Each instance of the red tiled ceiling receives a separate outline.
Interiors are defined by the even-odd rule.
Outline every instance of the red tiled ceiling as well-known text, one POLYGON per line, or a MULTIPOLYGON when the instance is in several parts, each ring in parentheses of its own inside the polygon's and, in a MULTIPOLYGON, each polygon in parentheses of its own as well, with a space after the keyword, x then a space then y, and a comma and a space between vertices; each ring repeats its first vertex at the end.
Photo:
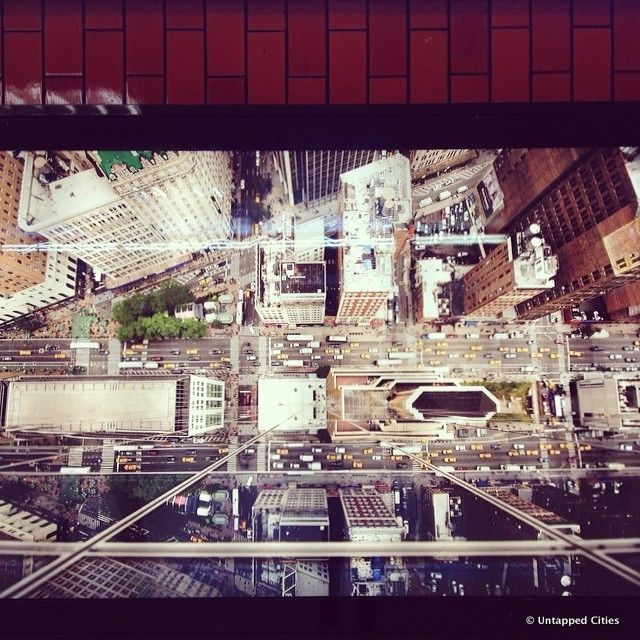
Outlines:
POLYGON ((329 29, 366 29, 366 0, 328 0, 329 14, 329 29))
POLYGON ((440 31, 413 31, 411 35, 410 52, 410 101, 415 103, 448 102, 448 86, 447 33, 440 31))
POLYGON ((454 75, 451 79, 451 98, 452 102, 460 103, 483 102, 488 102, 488 75, 454 75))
POLYGON ((557 101, 570 101, 570 75, 567 73, 538 73, 533 75, 533 94, 532 98, 534 102, 557 101))
POLYGON ((45 74, 82 74, 82 46, 82 4, 81 0, 60 0, 56 2, 47 2, 43 5, 45 9, 44 20, 45 74))
POLYGON ((369 0, 369 65, 370 76, 405 76, 407 72, 407 44, 406 40, 407 28, 406 3, 388 0, 369 0))
POLYGON ((207 81, 207 104, 245 104, 246 100, 245 93, 245 78, 224 77, 222 78, 209 78, 207 81))
POLYGON ((42 28, 42 4, 41 0, 4 0, 2 4, 4 11, 4 30, 38 30, 42 28))
POLYGON ((284 0, 249 0, 247 4, 248 13, 247 20, 248 30, 284 30, 285 22, 284 11, 285 13, 285 4, 284 0))
POLYGON ((89 31, 85 35, 86 100, 87 104, 121 104, 123 100, 123 33, 119 31, 89 31))
POLYGON ((624 71, 640 71, 640 13, 637 0, 615 0, 614 7, 614 69, 624 71))
POLYGON ((208 74, 218 76, 240 76, 245 74, 245 40, 244 17, 244 4, 242 0, 209 0, 207 4, 207 60, 208 74))
POLYGON ((126 69, 128 74, 164 74, 164 29, 162 12, 158 10, 158 3, 154 0, 128 0, 126 6, 126 69))
POLYGON ((325 78, 290 78, 288 82, 288 100, 290 104, 322 104, 326 102, 326 82, 325 78))
POLYGON ((281 104, 285 102, 285 71, 284 48, 284 33, 276 32, 252 32, 248 34, 248 104, 281 104))
POLYGON ((491 16, 492 26, 497 27, 516 27, 529 26, 529 0, 492 0, 491 5, 491 16))
POLYGON ((128 76, 126 82, 126 100, 128 104, 137 104, 160 105, 165 104, 164 83, 164 77, 160 76, 128 76))
POLYGON ((168 29, 200 29, 204 28, 204 0, 166 0, 166 25, 168 29))
POLYGON ((451 73, 487 72, 488 67, 488 9, 486 0, 451 0, 451 73))
POLYGON ((415 29, 444 29, 448 28, 448 0, 410 0, 410 28, 415 29))
POLYGON ((622 101, 636 101, 640 100, 640 73, 616 73, 614 76, 614 99, 622 101))
POLYGON ((375 104, 402 104, 406 103, 407 82, 405 78, 370 78, 370 91, 369 102, 375 104))
POLYGON ((67 104, 72 104, 77 105, 83 103, 82 93, 83 89, 83 82, 82 77, 78 76, 72 77, 62 77, 50 76, 45 79, 45 103, 50 105, 67 104))
POLYGON ((366 82, 366 37, 364 32, 334 32, 330 34, 329 45, 330 49, 329 58, 329 102, 335 104, 356 103, 354 104, 366 103, 367 99, 366 82))
POLYGON ((532 67, 534 71, 568 71, 570 66, 569 4, 567 0, 536 0, 532 5, 532 26, 533 54, 532 67))
POLYGON ((167 91, 166 100, 167 104, 203 104, 205 100, 204 45, 204 31, 167 31, 167 91))
POLYGON ((491 67, 492 101, 520 101, 527 102, 529 98, 529 76, 530 72, 529 49, 529 29, 512 28, 514 29, 493 29, 492 34, 492 62, 491 67))
POLYGON ((315 75, 324 75, 326 71, 326 29, 325 6, 324 0, 306 0, 302 2, 295 2, 289 3, 288 29, 288 74, 296 76, 315 75))
POLYGON ((42 44, 40 32, 4 32, 4 69, 5 103, 9 105, 30 104, 42 104, 42 80, 43 76, 42 61, 42 44))
POLYGON ((573 2, 573 26, 610 26, 610 21, 611 4, 610 0, 579 0, 573 2))
POLYGON ((611 99, 611 53, 610 30, 606 28, 576 28, 574 32, 573 73, 573 100, 582 101, 592 100, 607 101, 611 99))
POLYGON ((91 29, 118 29, 122 28, 123 14, 122 0, 85 0, 85 27, 91 29))

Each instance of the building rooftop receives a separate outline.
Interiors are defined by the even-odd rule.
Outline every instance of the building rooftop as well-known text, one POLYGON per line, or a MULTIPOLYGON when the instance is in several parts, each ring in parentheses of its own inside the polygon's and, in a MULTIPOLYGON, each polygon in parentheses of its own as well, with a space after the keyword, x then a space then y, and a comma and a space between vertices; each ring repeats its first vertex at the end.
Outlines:
POLYGON ((416 281, 421 284, 422 314, 422 319, 438 318, 440 314, 440 308, 438 300, 438 293, 441 286, 451 281, 451 270, 446 268, 445 264, 441 259, 429 258, 430 259, 419 260, 416 265, 416 281))
POLYGON ((371 488, 340 488, 339 492, 347 527, 363 527, 370 528, 391 527, 396 528, 398 524, 394 515, 376 490, 371 488))
POLYGON ((301 377, 263 377, 258 380, 258 429, 261 431, 277 426, 283 431, 299 430, 304 431, 326 428, 326 381, 315 376, 301 377))
POLYGON ((292 262, 280 262, 280 290, 283 295, 308 294, 324 294, 325 290, 325 264, 322 262, 300 263, 292 262))

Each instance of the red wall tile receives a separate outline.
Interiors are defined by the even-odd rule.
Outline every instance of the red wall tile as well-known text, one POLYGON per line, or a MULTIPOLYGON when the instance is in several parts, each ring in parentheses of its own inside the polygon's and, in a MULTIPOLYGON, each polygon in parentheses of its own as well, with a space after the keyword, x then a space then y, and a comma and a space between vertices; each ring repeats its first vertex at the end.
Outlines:
POLYGON ((488 77, 485 75, 454 75, 451 79, 451 98, 453 102, 464 103, 483 102, 487 102, 489 98, 489 88, 488 77))
POLYGON ((123 11, 122 0, 85 0, 85 27, 91 29, 117 29, 122 28, 123 18, 123 11))
POLYGON ((204 47, 204 33, 200 31, 183 31, 167 31, 167 74, 166 81, 167 91, 166 100, 167 104, 203 104, 205 100, 204 47))
POLYGON ((289 3, 288 27, 288 74, 297 76, 314 75, 324 75, 326 71, 326 28, 325 5, 324 0, 306 0, 302 2, 295 2, 289 3))
POLYGON ((284 0, 250 0, 247 2, 248 18, 248 30, 284 30, 285 22, 284 11, 285 13, 285 4, 284 0))
POLYGON ((640 100, 640 73, 636 72, 637 73, 616 73, 614 77, 614 99, 622 101, 636 101, 640 100))
POLYGON ((543 102, 552 101, 566 101, 570 100, 570 75, 567 73, 539 73, 533 75, 533 101, 539 101, 543 102))
POLYGON ((326 102, 326 82, 325 78, 290 78, 288 82, 288 100, 289 104, 322 104, 326 102))
POLYGON ((42 104, 42 81, 43 77, 42 60, 42 40, 39 32, 4 32, 4 74, 5 104, 42 104))
POLYGON ((42 28, 41 0, 3 0, 2 5, 4 13, 4 29, 9 30, 38 30, 42 28))
POLYGON ((415 31, 411 33, 410 54, 410 101, 415 103, 444 102, 448 101, 448 72, 447 49, 448 36, 446 32, 438 31, 415 31))
POLYGON ((143 104, 158 105, 165 104, 165 94, 164 77, 160 76, 128 76, 126 82, 126 101, 130 104, 143 104))
POLYGON ((610 0, 579 0, 573 2, 573 26, 609 26, 610 22, 611 4, 610 0))
POLYGON ((331 32, 329 40, 329 102, 334 104, 347 103, 366 103, 367 99, 366 80, 366 37, 364 32, 331 32))
POLYGON ((407 93, 407 80, 404 78, 371 78, 370 83, 370 89, 369 102, 375 104, 402 104, 406 103, 407 93))
POLYGON ((281 104, 285 102, 285 71, 284 48, 284 34, 279 32, 249 32, 248 37, 248 104, 281 104))
POLYGON ((56 2, 47 2, 43 5, 45 10, 44 17, 45 74, 81 74, 83 53, 82 48, 82 0, 60 0, 56 2))
POLYGON ((491 0, 491 18, 492 26, 511 27, 516 27, 529 26, 529 0, 491 0))
POLYGON ((127 0, 126 7, 126 69, 128 74, 164 74, 164 20, 155 0, 127 0))
POLYGON ((451 0, 451 73, 485 72, 488 70, 488 6, 486 0, 451 0))
POLYGON ((207 81, 207 104, 243 104, 246 102, 245 89, 245 78, 224 77, 222 78, 209 78, 207 81))
POLYGON ((329 29, 366 29, 366 0, 328 0, 329 16, 329 29))
POLYGON ((530 73, 529 50, 529 29, 514 28, 512 29, 494 29, 492 33, 491 93, 493 101, 527 102, 529 98, 529 83, 530 73))
POLYGON ((574 30, 573 81, 573 100, 611 100, 611 51, 610 30, 605 28, 579 28, 574 30))
POLYGON ((176 28, 177 29, 200 29, 204 28, 204 0, 165 0, 166 4, 166 25, 168 29, 176 28))
POLYGON ((532 67, 534 71, 568 71, 570 66, 569 54, 570 50, 569 15, 569 4, 567 0, 536 0, 532 5, 532 24, 533 54, 532 67))
POLYGON ((244 9, 242 0, 209 0, 207 4, 207 66, 209 75, 224 76, 239 76, 245 74, 245 42, 244 9))
POLYGON ((406 3, 395 0, 370 0, 369 7, 369 72, 371 76, 403 76, 407 74, 407 26, 406 3))
POLYGON ((75 105, 83 103, 83 80, 81 76, 70 77, 48 76, 45 81, 45 103, 50 105, 65 104, 73 104, 75 105))
POLYGON ((444 29, 448 28, 448 0, 410 0, 410 28, 417 29, 444 29))
POLYGON ((635 71, 640 70, 640 9, 636 0, 614 0, 614 69, 625 71, 635 71))
POLYGON ((123 33, 119 31, 92 31, 86 33, 85 38, 86 100, 87 104, 120 104, 123 100, 123 64, 123 33), (107 51, 110 55, 105 55, 107 51))

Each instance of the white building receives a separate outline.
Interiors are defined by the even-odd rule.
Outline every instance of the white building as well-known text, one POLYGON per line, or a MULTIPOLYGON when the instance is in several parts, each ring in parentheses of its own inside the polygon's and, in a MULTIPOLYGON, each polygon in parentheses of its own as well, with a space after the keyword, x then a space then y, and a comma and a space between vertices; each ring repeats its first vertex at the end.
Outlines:
POLYGON ((82 171, 44 185, 38 180, 38 170, 33 168, 33 157, 29 156, 25 165, 24 180, 30 191, 21 205, 20 224, 24 230, 38 233, 53 242, 73 245, 73 253, 92 266, 94 270, 107 275, 109 286, 115 286, 159 272, 189 259, 190 253, 230 236, 231 189, 232 173, 229 155, 224 152, 171 152, 91 152, 96 160, 96 168, 82 171))
POLYGON ((48 521, 34 514, 24 510, 4 500, 0 499, 0 538, 19 540, 27 542, 55 541, 57 533, 57 524, 48 521))
POLYGON ((290 252, 283 252, 276 244, 268 243, 262 251, 262 266, 259 280, 255 306, 256 312, 264 324, 284 324, 294 327, 300 325, 318 325, 324 323, 326 303, 326 270, 324 262, 297 262, 289 259, 290 252))
POLYGON ((279 431, 295 431, 314 432, 327 427, 326 398, 326 380, 314 376, 279 377, 263 377, 258 380, 258 431, 265 431, 277 425, 279 431))
POLYGON ((448 168, 454 167, 469 161, 477 157, 477 152, 472 149, 424 149, 422 150, 412 150, 409 155, 411 166, 411 175, 414 180, 422 178, 429 175, 433 175, 448 168))
POLYGON ((365 487, 339 488, 339 496, 346 524, 348 540, 358 542, 394 542, 401 541, 404 537, 404 527, 397 519, 375 488, 365 487))
POLYGON ((130 378, 122 376, 78 379, 60 378, 31 378, 8 383, 4 428, 8 431, 42 431, 58 433, 121 432, 170 433, 184 429, 190 436, 211 432, 224 426, 224 381, 197 376, 130 378))
POLYGON ((442 260, 435 258, 427 258, 416 262, 415 274, 418 303, 416 307, 416 319, 421 322, 435 319, 442 315, 446 315, 447 308, 444 304, 441 294, 443 285, 451 282, 451 271, 442 260))
POLYGON ((336 320, 339 324, 368 325, 376 318, 384 321, 387 301, 394 295, 394 275, 395 231, 396 227, 407 223, 411 216, 411 205, 409 161, 405 156, 395 154, 341 175, 340 205, 341 223, 339 232, 342 244, 338 256, 341 281, 340 301, 336 320))

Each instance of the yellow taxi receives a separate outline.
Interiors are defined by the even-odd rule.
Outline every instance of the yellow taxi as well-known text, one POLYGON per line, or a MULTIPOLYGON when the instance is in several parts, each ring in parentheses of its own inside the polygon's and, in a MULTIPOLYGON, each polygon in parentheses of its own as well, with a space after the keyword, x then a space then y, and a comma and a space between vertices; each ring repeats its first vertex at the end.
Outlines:
POLYGON ((447 354, 447 352, 443 350, 436 350, 435 354, 439 356, 443 356, 447 354))
POLYGON ((501 352, 507 352, 509 351, 509 347, 504 346, 500 346, 498 350, 501 352))
POLYGON ((286 360, 289 358, 288 354, 278 354, 277 356, 276 354, 276 359, 281 360, 286 360))
POLYGON ((471 351, 481 351, 483 350, 483 346, 479 345, 472 345, 470 348, 471 351))
POLYGON ((492 454, 487 452, 483 453, 481 453, 479 454, 479 458, 483 458, 483 459, 487 458, 491 458, 492 456, 492 454))
MULTIPOLYGON (((213 362, 209 364, 210 368, 216 369, 221 367, 221 364, 218 362, 213 362)), ((165 365, 165 368, 168 368, 168 365, 165 365)))
POLYGON ((453 450, 449 449, 443 449, 442 452, 442 454, 446 455, 454 453, 453 452, 453 450))
POLYGON ((568 444, 566 442, 562 442, 557 446, 562 449, 566 449, 568 448, 568 444))
POLYGON ((542 443, 539 445, 539 449, 542 450, 550 450, 552 447, 552 445, 548 443, 542 443))
POLYGON ((231 362, 231 358, 227 357, 221 357, 220 360, 222 362, 226 362, 230 363, 231 362))
MULTIPOLYGON (((167 363, 163 364, 163 366, 164 369, 171 369, 176 368, 176 364, 174 363, 167 363)), ((214 364, 216 364, 220 367, 219 363, 211 363, 210 365, 212 368, 214 364)))
POLYGON ((476 354, 474 353, 465 353, 463 354, 465 359, 474 359, 476 358, 476 354))
POLYGON ((549 449, 549 454, 554 455, 561 455, 561 450, 557 449, 551 449, 550 451, 549 449))
POLYGON ((538 352, 532 352, 531 355, 532 358, 537 358, 541 359, 543 356, 544 355, 538 352))
POLYGON ((287 455, 288 453, 288 449, 286 448, 280 448, 276 449, 276 454, 281 455, 287 455))
POLYGON ((546 347, 539 347, 538 351, 542 353, 546 353, 550 352, 550 348, 546 347))
POLYGON ((326 459, 330 461, 334 461, 338 459, 337 458, 335 454, 327 454, 326 457, 326 459))
POLYGON ((457 460, 457 458, 455 457, 446 457, 442 460, 446 463, 455 463, 457 460))
POLYGON ((496 366, 501 364, 503 362, 500 360, 490 360, 489 363, 492 366, 496 366))
POLYGON ((125 464, 123 468, 125 472, 126 471, 137 471, 140 469, 140 465, 136 464, 125 464))
POLYGON ((370 359, 370 354, 368 353, 363 353, 359 356, 363 359, 370 359))
POLYGON ((429 457, 432 458, 438 458, 440 454, 438 453, 440 452, 429 452, 429 457))
POLYGON ((332 348, 329 348, 325 349, 325 354, 332 355, 337 352, 336 351, 336 350, 332 348))
POLYGON ((348 453, 344 453, 346 454, 343 454, 343 459, 346 460, 353 460, 353 454, 348 453))
POLYGON ((181 460, 184 463, 194 463, 195 461, 195 457, 191 456, 184 456, 186 457, 182 457, 181 460))
POLYGON ((436 345, 438 347, 447 347, 449 346, 448 342, 437 342, 436 345))
POLYGON ((187 349, 186 352, 187 355, 198 355, 199 353, 199 349, 195 348, 190 348, 192 349, 187 349))
POLYGON ((350 342, 350 347, 355 348, 360 346, 360 343, 358 342, 352 342, 351 344, 350 342))
POLYGON ((340 353, 345 354, 350 354, 351 352, 352 351, 348 348, 342 348, 340 351, 340 353))
POLYGON ((536 449, 532 450, 527 450, 526 449, 525 454, 531 456, 535 456, 539 455, 539 451, 536 449))
POLYGON ((192 536, 194 535, 190 536, 190 541, 193 543, 203 543, 204 541, 203 539, 197 536, 192 536))
POLYGON ((144 350, 145 346, 146 345, 140 344, 132 344, 130 348, 137 351, 144 350))
POLYGON ((550 353, 550 358, 553 359, 558 359, 558 357, 559 357, 557 353, 550 353))
POLYGON ((517 451, 512 450, 507 452, 510 457, 516 457, 520 455, 521 454, 517 451))
POLYGON ((516 347, 516 352, 519 353, 525 353, 529 351, 528 347, 522 346, 518 347, 516 347))
POLYGON ((569 355, 573 357, 580 357, 582 356, 582 352, 576 351, 569 351, 569 355))
POLYGON ((430 353, 434 350, 430 347, 424 347, 420 350, 424 353, 430 353))
POLYGON ((401 461, 403 460, 403 456, 399 455, 392 455, 390 458, 391 461, 401 461))
POLYGON ((386 350, 389 352, 397 352, 400 350, 396 347, 390 347, 386 350))
POLYGON ((58 353, 54 354, 54 356, 55 359, 66 359, 67 357, 67 355, 63 353, 58 353))
POLYGON ((359 461, 353 461, 352 466, 352 468, 360 469, 363 468, 363 463, 359 461))
POLYGON ((587 444, 583 445, 580 445, 580 451, 590 451, 592 450, 592 446, 587 444))
POLYGON ((125 356, 131 356, 135 355, 135 352, 133 350, 129 349, 125 349, 122 351, 122 355, 125 356))
POLYGON ((483 445, 481 444, 472 444, 470 447, 471 450, 476 451, 482 451, 483 449, 483 445))
POLYGON ((430 366, 439 366, 441 363, 441 361, 439 360, 430 360, 429 363, 430 366))
POLYGON ((373 448, 365 448, 362 453, 364 454, 362 455, 368 455, 373 454, 373 448))
POLYGON ((218 451, 219 454, 226 454, 229 452, 229 448, 227 447, 220 447, 218 451))

